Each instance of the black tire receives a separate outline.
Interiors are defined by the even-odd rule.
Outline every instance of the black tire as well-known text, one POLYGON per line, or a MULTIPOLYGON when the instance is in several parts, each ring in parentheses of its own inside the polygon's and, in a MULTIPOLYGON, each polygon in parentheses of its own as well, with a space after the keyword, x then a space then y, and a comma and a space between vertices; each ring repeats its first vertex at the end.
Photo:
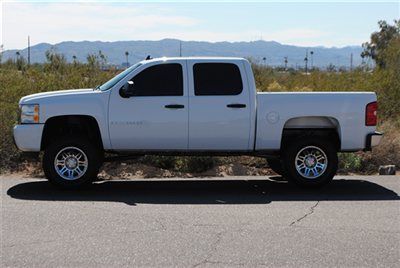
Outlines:
MULTIPOLYGON (((55 186, 66 189, 73 189, 82 188, 91 184, 97 176, 100 167, 103 161, 103 152, 98 147, 94 145, 88 140, 84 138, 74 137, 70 138, 60 138, 59 141, 49 144, 47 148, 45 149, 42 163, 44 172, 47 179, 55 186), (57 171, 55 165, 55 160, 58 154, 63 150, 67 150, 67 148, 73 148, 69 150, 79 149, 87 157, 86 168, 79 168, 83 169, 81 175, 76 175, 77 179, 64 179, 57 171)), ((72 174, 78 174, 77 172, 72 174)))
MULTIPOLYGON (((313 188, 314 187, 320 187, 330 182, 333 178, 338 168, 338 159, 336 146, 331 142, 321 137, 304 137, 303 139, 294 141, 288 144, 283 148, 282 159, 285 174, 284 175, 288 180, 302 186, 313 188), (310 169, 316 167, 314 165, 308 166, 305 164, 303 169, 300 169, 301 160, 297 161, 300 172, 296 167, 296 158, 299 152, 302 157, 302 152, 307 155, 311 152, 317 153, 319 159, 321 156, 325 158, 323 154, 318 153, 319 149, 326 155, 327 164, 324 169, 320 166, 320 170, 316 170, 316 175, 310 169), (307 174, 314 178, 306 178, 307 174), (306 169, 307 167, 309 170, 308 174, 306 169)), ((311 157, 310 161, 306 164, 315 163, 317 158, 311 157)), ((305 163, 308 157, 304 158, 304 163, 305 163)))
POLYGON ((279 175, 283 175, 283 168, 282 163, 280 159, 269 159, 267 160, 268 164, 269 168, 270 168, 276 173, 279 175))

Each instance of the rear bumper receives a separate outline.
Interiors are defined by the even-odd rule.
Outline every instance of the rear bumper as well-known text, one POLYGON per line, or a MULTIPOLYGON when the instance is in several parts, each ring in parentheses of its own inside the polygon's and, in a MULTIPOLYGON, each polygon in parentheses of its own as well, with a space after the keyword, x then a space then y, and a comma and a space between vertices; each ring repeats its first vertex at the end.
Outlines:
POLYGON ((366 145, 364 150, 367 151, 371 151, 372 149, 372 147, 374 147, 380 144, 381 139, 383 135, 383 133, 379 132, 375 132, 367 135, 366 140, 366 145))
POLYGON ((44 126, 44 124, 22 124, 20 125, 16 125, 13 130, 13 136, 15 144, 18 149, 22 151, 29 152, 40 152, 42 134, 44 126))

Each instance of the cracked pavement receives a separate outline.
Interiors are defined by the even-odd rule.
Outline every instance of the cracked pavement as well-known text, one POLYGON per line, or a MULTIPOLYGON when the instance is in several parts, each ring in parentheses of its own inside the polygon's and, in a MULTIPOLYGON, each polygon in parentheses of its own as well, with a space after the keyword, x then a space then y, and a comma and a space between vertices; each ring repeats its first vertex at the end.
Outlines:
POLYGON ((23 178, 19 175, 1 175, 0 179, 1 189, 1 267, 35 266, 40 267, 69 266, 78 267, 117 267, 132 266, 155 267, 266 267, 287 266, 291 267, 352 266, 370 267, 374 266, 395 267, 400 266, 400 176, 337 176, 331 185, 321 190, 302 190, 289 185, 279 177, 246 177, 183 179, 151 179, 132 181, 114 181, 98 182, 92 189, 76 192, 55 190, 43 179, 23 178))

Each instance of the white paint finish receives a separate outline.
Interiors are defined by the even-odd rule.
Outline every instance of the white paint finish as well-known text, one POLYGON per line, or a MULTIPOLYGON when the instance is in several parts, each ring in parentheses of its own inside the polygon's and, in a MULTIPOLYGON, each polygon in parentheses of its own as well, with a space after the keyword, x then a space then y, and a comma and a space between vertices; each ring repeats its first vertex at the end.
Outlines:
POLYGON ((43 124, 22 124, 20 125, 16 125, 13 130, 14 138, 16 145, 20 151, 28 151, 35 152, 40 151, 41 141, 42 134, 44 126, 43 124))
MULTIPOLYGON (((358 150, 364 148, 367 134, 374 133, 376 127, 365 127, 365 106, 377 98, 373 92, 316 92, 256 93, 254 79, 250 65, 246 60, 238 58, 213 58, 191 57, 187 58, 164 58, 142 61, 142 65, 108 91, 94 91, 90 89, 49 92, 30 95, 22 98, 19 104, 40 104, 40 123, 45 123, 50 117, 66 115, 91 115, 98 123, 104 148, 108 149, 125 150, 232 151, 279 150, 285 122, 290 127, 310 126, 315 127, 328 125, 328 121, 337 126, 341 142, 341 150, 358 150), (184 97, 134 97, 125 100, 119 96, 119 90, 125 82, 142 70, 152 65, 177 62, 183 65, 184 97), (242 94, 235 96, 194 96, 192 66, 198 62, 221 62, 237 64, 241 72, 244 88, 242 94), (186 109, 168 110, 163 107, 168 104, 184 104, 186 109), (245 109, 231 109, 225 106, 232 103, 243 103, 247 105, 245 109)), ((21 145, 22 150, 39 151, 38 138, 40 134, 34 125, 17 126, 14 135, 21 145), (29 143, 31 133, 35 136, 34 145, 29 143)))
POLYGON ((188 144, 188 96, 187 91, 186 60, 172 60, 167 63, 178 63, 182 65, 183 70, 184 96, 148 96, 150 97, 137 96, 129 98, 122 98, 119 94, 119 90, 124 83, 146 68, 161 63, 158 61, 151 61, 141 66, 111 89, 110 99, 109 118, 109 128, 112 146, 113 150, 187 150, 188 144), (185 106, 184 109, 168 109, 164 107, 171 104, 180 104, 185 106))
POLYGON ((40 123, 45 123, 49 118, 66 115, 85 115, 93 117, 97 121, 99 128, 104 149, 111 149, 108 127, 108 113, 107 115, 109 93, 91 89, 79 89, 77 90, 69 90, 49 92, 34 94, 21 98, 20 104, 39 104, 39 117, 40 123))
POLYGON ((249 94, 250 90, 247 81, 246 73, 244 67, 243 60, 200 59, 202 60, 187 60, 189 83, 189 150, 195 151, 199 150, 222 151, 244 151, 253 150, 249 137, 251 126, 250 116, 252 107, 249 94), (194 90, 193 65, 197 63, 214 63, 234 63, 239 69, 242 77, 243 87, 242 93, 238 95, 204 96, 195 96, 194 90), (246 108, 230 108, 226 106, 229 104, 245 104, 246 108))
POLYGON ((369 102, 376 101, 376 97, 375 93, 369 92, 296 92, 292 93, 257 93, 257 100, 258 114, 257 119, 256 150, 271 149, 279 150, 280 146, 283 128, 286 122, 292 118, 313 116, 333 118, 339 123, 339 134, 341 138, 341 150, 359 150, 365 148, 366 135, 375 131, 375 127, 365 127, 365 107, 369 102), (272 125, 267 119, 267 114, 276 110, 279 114, 279 121, 272 125))

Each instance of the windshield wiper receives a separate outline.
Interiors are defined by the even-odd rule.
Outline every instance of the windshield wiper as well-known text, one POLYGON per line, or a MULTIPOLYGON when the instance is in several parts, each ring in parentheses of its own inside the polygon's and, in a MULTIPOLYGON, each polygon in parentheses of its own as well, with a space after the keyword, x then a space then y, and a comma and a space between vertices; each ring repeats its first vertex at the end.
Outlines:
POLYGON ((93 87, 94 92, 96 90, 100 90, 100 85, 97 85, 94 89, 93 87))

